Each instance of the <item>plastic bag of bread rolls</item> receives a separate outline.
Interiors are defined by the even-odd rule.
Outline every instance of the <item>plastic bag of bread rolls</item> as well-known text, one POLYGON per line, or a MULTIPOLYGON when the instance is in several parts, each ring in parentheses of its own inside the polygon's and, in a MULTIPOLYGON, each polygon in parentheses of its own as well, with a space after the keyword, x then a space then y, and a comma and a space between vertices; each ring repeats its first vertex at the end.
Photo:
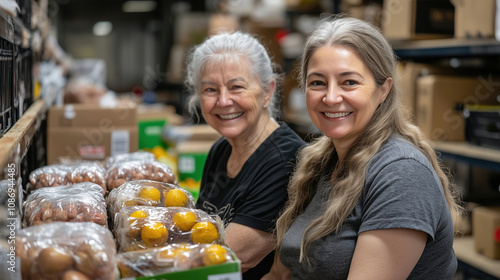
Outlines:
POLYGON ((38 225, 57 221, 66 222, 92 222, 107 227, 107 213, 106 202, 101 192, 102 188, 96 184, 88 182, 78 183, 78 184, 39 189, 34 191, 28 196, 23 204, 23 219, 22 221, 23 227, 38 225))
POLYGON ((135 161, 117 162, 111 168, 106 171, 106 176, 108 180, 107 185, 109 191, 116 188, 129 181, 144 180, 150 180, 164 183, 177 184, 174 173, 168 165, 155 160, 133 160, 135 161))
POLYGON ((108 210, 111 218, 114 219, 114 217, 122 208, 130 206, 141 206, 178 207, 183 207, 194 208, 194 198, 192 194, 181 187, 177 185, 167 183, 163 183, 149 180, 138 180, 123 183, 121 186, 110 191, 107 198, 108 210))
POLYGON ((116 266, 116 249, 112 234, 109 229, 103 227, 93 223, 73 223, 56 222, 27 228, 19 231, 16 236, 16 256, 20 258, 22 279, 27 280, 49 279, 94 280, 112 280, 117 279, 116 266))
POLYGON ((170 244, 188 243, 193 244, 203 243, 224 244, 224 231, 222 220, 217 216, 212 216, 201 210, 197 209, 181 207, 162 207, 140 206, 123 207, 116 217, 113 230, 118 246, 118 251, 131 251, 164 246, 170 244))
POLYGON ((122 278, 129 277, 140 277, 157 275, 200 267, 220 264, 228 262, 235 261, 233 252, 226 245, 212 244, 171 244, 163 247, 143 250, 117 253, 117 264, 122 278))
POLYGON ((154 154, 149 152, 143 151, 136 151, 138 152, 126 153, 108 157, 106 158, 104 168, 109 169, 116 163, 121 163, 129 161, 146 160, 154 160, 156 159, 154 154))
POLYGON ((31 172, 29 177, 30 183, 34 189, 64 185, 69 185, 84 182, 91 182, 101 186, 103 195, 105 195, 107 189, 106 186, 106 170, 99 163, 86 161, 72 164, 59 164, 43 166, 31 172))

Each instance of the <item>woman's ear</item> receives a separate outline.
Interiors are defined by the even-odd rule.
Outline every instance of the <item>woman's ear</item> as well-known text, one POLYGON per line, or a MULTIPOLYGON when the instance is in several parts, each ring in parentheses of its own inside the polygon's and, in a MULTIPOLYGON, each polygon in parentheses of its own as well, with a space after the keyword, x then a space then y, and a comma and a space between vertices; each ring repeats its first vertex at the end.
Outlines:
POLYGON ((385 80, 385 81, 379 88, 381 93, 380 98, 379 104, 381 104, 384 102, 388 95, 392 87, 393 83, 393 79, 390 77, 385 80))
POLYGON ((264 107, 268 107, 271 100, 276 87, 276 82, 274 79, 270 84, 266 91, 264 92, 265 96, 264 97, 265 100, 264 107))

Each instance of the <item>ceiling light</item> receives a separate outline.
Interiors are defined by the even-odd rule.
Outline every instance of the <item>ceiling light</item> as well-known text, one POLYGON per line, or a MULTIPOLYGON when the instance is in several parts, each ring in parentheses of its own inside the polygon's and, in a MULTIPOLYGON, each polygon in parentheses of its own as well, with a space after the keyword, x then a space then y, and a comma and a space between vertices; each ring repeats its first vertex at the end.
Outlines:
POLYGON ((100 22, 96 22, 93 27, 93 34, 96 36, 105 36, 109 34, 112 30, 113 27, 111 22, 107 21, 98 21, 100 22))
POLYGON ((122 6, 123 13, 124 12, 130 12, 128 13, 135 12, 150 12, 156 9, 157 3, 156 1, 126 1, 122 6))

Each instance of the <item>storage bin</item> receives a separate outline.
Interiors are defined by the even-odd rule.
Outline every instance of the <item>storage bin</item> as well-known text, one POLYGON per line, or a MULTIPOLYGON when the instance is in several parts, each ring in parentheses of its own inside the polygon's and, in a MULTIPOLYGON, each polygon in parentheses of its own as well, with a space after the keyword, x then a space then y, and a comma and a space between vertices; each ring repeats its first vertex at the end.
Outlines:
POLYGON ((12 114, 13 98, 13 50, 14 46, 12 42, 0 37, 0 136, 4 134, 13 124, 12 114))
POLYGON ((472 144, 491 148, 500 149, 500 106, 476 105, 465 105, 463 112, 466 122, 465 120, 466 141, 472 144))

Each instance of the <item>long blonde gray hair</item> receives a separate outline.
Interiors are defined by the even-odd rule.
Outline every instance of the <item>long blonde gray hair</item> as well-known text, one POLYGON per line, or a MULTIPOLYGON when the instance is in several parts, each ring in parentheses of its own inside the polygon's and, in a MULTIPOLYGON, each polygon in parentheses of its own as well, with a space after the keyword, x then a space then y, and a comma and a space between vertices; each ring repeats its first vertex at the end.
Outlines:
MULTIPOLYGON (((320 25, 308 38, 301 60, 299 74, 300 84, 304 89, 310 56, 320 47, 337 45, 349 47, 357 53, 371 71, 376 83, 380 86, 389 78, 393 78, 393 85, 386 99, 376 110, 365 130, 347 152, 341 164, 336 167, 331 178, 336 187, 330 191, 328 203, 322 215, 313 220, 306 230, 301 242, 300 261, 309 261, 306 253, 312 242, 330 234, 339 232, 343 223, 353 210, 362 193, 366 177, 365 171, 370 160, 388 140, 396 132, 412 143, 429 159, 442 184, 447 202, 455 222, 463 211, 462 206, 458 203, 460 195, 451 183, 436 155, 419 128, 412 122, 410 111, 404 107, 401 101, 402 90, 399 88, 396 69, 397 59, 392 49, 382 34, 373 26, 360 20, 349 18, 330 18, 322 21, 320 25)), ((332 140, 325 136, 321 136, 299 152, 297 165, 288 187, 289 199, 277 224, 278 251, 280 249, 284 234, 299 215, 303 213, 314 192, 312 184, 325 169, 330 159, 336 152, 332 140)))

